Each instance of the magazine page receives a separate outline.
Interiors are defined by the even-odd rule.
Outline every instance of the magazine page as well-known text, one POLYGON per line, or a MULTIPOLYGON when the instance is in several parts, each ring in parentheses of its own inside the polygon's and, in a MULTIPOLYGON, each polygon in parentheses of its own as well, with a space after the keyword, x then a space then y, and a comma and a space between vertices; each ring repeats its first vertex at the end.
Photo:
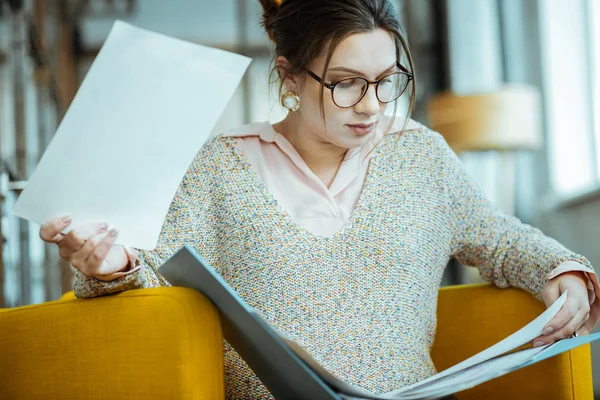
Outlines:
POLYGON ((558 312, 562 307, 566 300, 567 296, 567 290, 554 303, 539 316, 520 330, 494 345, 471 357, 439 373, 414 384, 386 393, 386 395, 395 395, 423 386, 428 386, 432 383, 448 375, 475 365, 511 351, 531 341, 541 335, 544 327, 558 312))
POLYGON ((413 389, 398 395, 389 397, 395 399, 411 400, 422 399, 434 399, 447 396, 454 393, 473 387, 512 371, 521 366, 552 345, 548 345, 536 348, 528 348, 494 358, 472 366, 439 379, 421 388, 413 389))
POLYGON ((600 339, 600 333, 593 334, 572 338, 564 339, 557 342, 536 348, 528 348, 500 356, 447 376, 423 388, 409 391, 391 398, 398 400, 438 399, 473 387, 490 380, 529 366, 577 347, 600 339))

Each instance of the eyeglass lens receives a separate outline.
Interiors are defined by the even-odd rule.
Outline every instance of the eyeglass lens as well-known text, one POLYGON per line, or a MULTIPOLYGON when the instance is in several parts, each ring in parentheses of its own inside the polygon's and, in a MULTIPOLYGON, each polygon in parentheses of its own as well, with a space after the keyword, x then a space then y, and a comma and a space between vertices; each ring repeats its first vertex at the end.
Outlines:
MULTIPOLYGON (((348 78, 341 81, 336 84, 333 91, 333 99, 336 104, 341 107, 350 107, 356 104, 360 101, 367 89, 369 82, 365 79, 357 77, 353 78, 348 78)), ((387 103, 395 100, 401 95, 408 85, 409 79, 405 74, 399 73, 392 73, 382 78, 376 86, 376 94, 379 101, 383 103, 387 103)))

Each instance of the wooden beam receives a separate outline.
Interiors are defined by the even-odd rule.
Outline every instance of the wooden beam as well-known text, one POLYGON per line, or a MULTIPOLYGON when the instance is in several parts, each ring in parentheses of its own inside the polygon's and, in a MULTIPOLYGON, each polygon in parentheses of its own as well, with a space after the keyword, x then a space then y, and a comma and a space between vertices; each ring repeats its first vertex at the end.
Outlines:
POLYGON ((58 48, 56 74, 59 102, 63 116, 70 105, 77 91, 79 83, 78 70, 78 61, 75 56, 73 45, 73 27, 69 18, 67 6, 69 2, 60 2, 58 11, 59 15, 59 27, 58 48))
MULTIPOLYGON (((244 55, 252 58, 263 57, 268 57, 272 55, 271 49, 267 46, 263 45, 249 45, 244 48, 244 55)), ((212 44, 202 43, 196 40, 187 40, 187 41, 231 52, 235 53, 239 53, 239 46, 231 44, 216 43, 212 44)), ((100 50, 99 46, 98 48, 92 48, 84 49, 78 60, 84 62, 91 62, 97 55, 100 50)))
MULTIPOLYGON (((48 41, 46 35, 47 26, 46 22, 47 6, 46 0, 38 0, 33 3, 33 19, 35 28, 36 36, 33 40, 35 44, 35 48, 39 56, 47 53, 47 43, 48 41)), ((42 61, 40 62, 35 62, 36 66, 33 72, 33 78, 37 86, 49 87, 50 83, 50 66, 42 61)))

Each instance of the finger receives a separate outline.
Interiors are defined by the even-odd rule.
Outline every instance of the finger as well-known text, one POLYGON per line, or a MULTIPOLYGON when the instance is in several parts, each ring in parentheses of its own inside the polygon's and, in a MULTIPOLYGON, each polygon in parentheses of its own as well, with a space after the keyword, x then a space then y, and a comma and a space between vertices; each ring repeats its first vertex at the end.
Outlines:
POLYGON ((582 300, 579 298, 572 295, 569 296, 560 310, 552 320, 545 326, 543 330, 543 334, 547 336, 555 332, 557 332, 561 329, 573 319, 580 308, 583 308, 582 300))
MULTIPOLYGON (((118 230, 114 228, 110 230, 90 254, 86 261, 88 268, 93 271, 97 274, 104 274, 108 273, 107 271, 103 271, 103 264, 107 255, 113 246, 119 232, 118 230)), ((115 271, 108 271, 113 272, 115 271)))
POLYGON ((128 259, 132 261, 132 263, 135 263, 139 256, 139 252, 134 248, 130 247, 124 247, 124 249, 128 257, 128 259))
POLYGON ((64 235, 60 232, 71 224, 72 220, 70 215, 64 215, 57 218, 52 219, 41 226, 39 233, 40 238, 44 241, 51 243, 57 243, 61 241, 64 235))
POLYGON ((534 348, 541 345, 553 343, 559 340, 570 337, 579 329, 585 324, 585 322, 589 317, 589 312, 584 309, 579 309, 575 314, 571 320, 561 328, 559 330, 547 335, 543 335, 539 337, 534 340, 534 348))
POLYGON ((585 322, 589 315, 589 313, 583 310, 579 310, 571 321, 565 325, 562 329, 549 336, 548 340, 544 340, 544 343, 552 343, 559 340, 571 337, 585 322))
POLYGON ((80 249, 72 254, 71 259, 71 265, 77 269, 85 275, 89 276, 93 275, 95 271, 89 268, 87 264, 87 260, 89 256, 100 243, 106 237, 107 233, 103 232, 104 233, 99 233, 89 238, 80 249))
POLYGON ((103 222, 97 222, 95 223, 88 223, 80 225, 75 228, 65 235, 65 236, 61 242, 61 247, 65 247, 73 253, 78 251, 90 237, 99 233, 105 232, 108 227, 108 224, 103 222))

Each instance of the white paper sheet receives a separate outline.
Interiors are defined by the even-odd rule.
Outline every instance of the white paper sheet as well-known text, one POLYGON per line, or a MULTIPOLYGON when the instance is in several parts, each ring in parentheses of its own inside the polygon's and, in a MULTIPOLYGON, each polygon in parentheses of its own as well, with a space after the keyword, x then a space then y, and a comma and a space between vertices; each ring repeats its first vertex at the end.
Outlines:
POLYGON ((73 215, 73 225, 89 221, 105 221, 121 230, 117 243, 143 249, 154 249, 171 201, 186 170, 208 136, 236 89, 250 62, 246 57, 164 36, 117 21, 89 71, 57 132, 13 210, 17 216, 40 223, 65 213, 73 215))

